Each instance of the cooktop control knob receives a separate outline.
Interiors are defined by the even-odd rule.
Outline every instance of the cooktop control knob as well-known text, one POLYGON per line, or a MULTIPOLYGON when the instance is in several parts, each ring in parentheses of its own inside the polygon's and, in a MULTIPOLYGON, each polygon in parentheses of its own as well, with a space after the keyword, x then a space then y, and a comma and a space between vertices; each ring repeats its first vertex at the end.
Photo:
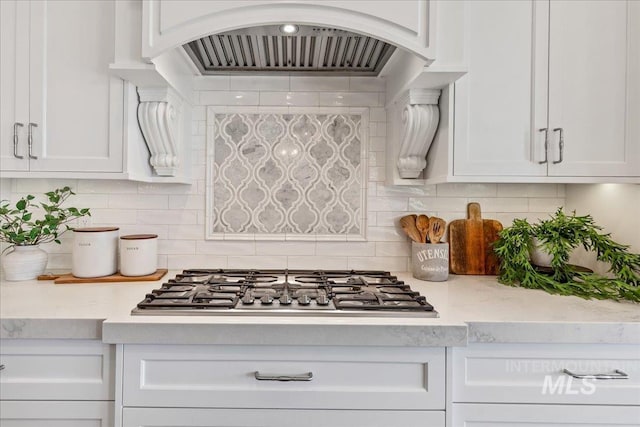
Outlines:
POLYGON ((260 302, 263 304, 267 305, 272 304, 274 300, 272 296, 270 295, 264 295, 264 296, 260 298, 260 302))
POLYGON ((316 299, 317 304, 323 306, 327 306, 329 303, 329 298, 326 296, 328 295, 320 294, 316 299))
POLYGON ((279 299, 281 305, 291 305, 292 303, 292 298, 287 294, 283 294, 279 299))
POLYGON ((305 294, 298 297, 298 303, 305 306, 310 304, 311 300, 309 296, 305 294))
POLYGON ((254 298, 251 296, 252 295, 247 293, 246 296, 245 294, 241 300, 243 304, 250 305, 254 303, 254 298))

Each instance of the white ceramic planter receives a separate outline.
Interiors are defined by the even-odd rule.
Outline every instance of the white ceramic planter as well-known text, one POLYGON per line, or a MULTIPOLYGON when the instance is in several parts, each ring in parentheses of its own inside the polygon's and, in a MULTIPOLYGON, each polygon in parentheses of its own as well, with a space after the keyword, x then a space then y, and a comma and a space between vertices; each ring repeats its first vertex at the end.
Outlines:
POLYGON ((154 273, 157 269, 157 235, 153 234, 140 234, 136 235, 128 235, 120 237, 120 273, 124 276, 142 276, 154 273))
POLYGON ((48 259, 48 254, 37 245, 28 245, 26 246, 13 246, 11 250, 2 257, 2 265, 4 276, 7 281, 16 281, 31 280, 36 278, 43 273, 46 267, 48 259))
POLYGON ((533 264, 540 266, 547 267, 551 267, 552 256, 543 249, 541 243, 535 236, 532 240, 533 248, 530 252, 530 259, 533 264))
POLYGON ((72 250, 72 274, 77 277, 88 278, 108 276, 117 273, 118 227, 94 227, 92 228, 80 228, 74 229, 74 238, 72 250))

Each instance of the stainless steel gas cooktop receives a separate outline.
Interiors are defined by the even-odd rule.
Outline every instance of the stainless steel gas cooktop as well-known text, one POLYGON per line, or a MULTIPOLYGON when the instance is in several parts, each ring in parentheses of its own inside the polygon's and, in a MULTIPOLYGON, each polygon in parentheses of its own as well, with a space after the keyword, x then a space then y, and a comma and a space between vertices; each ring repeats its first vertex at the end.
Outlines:
POLYGON ((264 270, 193 269, 184 271, 149 294, 131 312, 135 315, 253 315, 306 316, 386 316, 437 317, 438 314, 425 298, 388 272, 381 271, 264 270))

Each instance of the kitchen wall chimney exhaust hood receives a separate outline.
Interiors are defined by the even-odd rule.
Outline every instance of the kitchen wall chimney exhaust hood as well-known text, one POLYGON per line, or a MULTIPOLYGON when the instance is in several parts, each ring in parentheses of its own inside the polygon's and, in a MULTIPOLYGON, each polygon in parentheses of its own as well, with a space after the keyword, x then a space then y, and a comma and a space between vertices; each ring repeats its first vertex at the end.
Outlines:
POLYGON ((308 75, 346 75, 377 76, 395 50, 393 45, 369 36, 339 29, 318 26, 298 25, 290 25, 295 34, 282 31, 285 26, 269 25, 242 29, 205 36, 187 43, 182 46, 202 75, 212 75, 224 73, 249 72, 263 73, 268 72, 284 72, 308 75))

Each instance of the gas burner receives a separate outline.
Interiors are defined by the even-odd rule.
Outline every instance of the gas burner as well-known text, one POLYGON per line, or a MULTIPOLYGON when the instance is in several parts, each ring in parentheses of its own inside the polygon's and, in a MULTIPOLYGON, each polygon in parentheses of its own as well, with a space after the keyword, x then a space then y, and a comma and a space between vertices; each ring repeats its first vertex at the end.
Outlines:
POLYGON ((192 269, 184 271, 146 296, 131 313, 138 315, 203 315, 276 315, 293 316, 297 315, 366 316, 398 316, 437 317, 437 313, 424 297, 388 272, 381 271, 311 270, 243 270, 211 269, 192 269))

